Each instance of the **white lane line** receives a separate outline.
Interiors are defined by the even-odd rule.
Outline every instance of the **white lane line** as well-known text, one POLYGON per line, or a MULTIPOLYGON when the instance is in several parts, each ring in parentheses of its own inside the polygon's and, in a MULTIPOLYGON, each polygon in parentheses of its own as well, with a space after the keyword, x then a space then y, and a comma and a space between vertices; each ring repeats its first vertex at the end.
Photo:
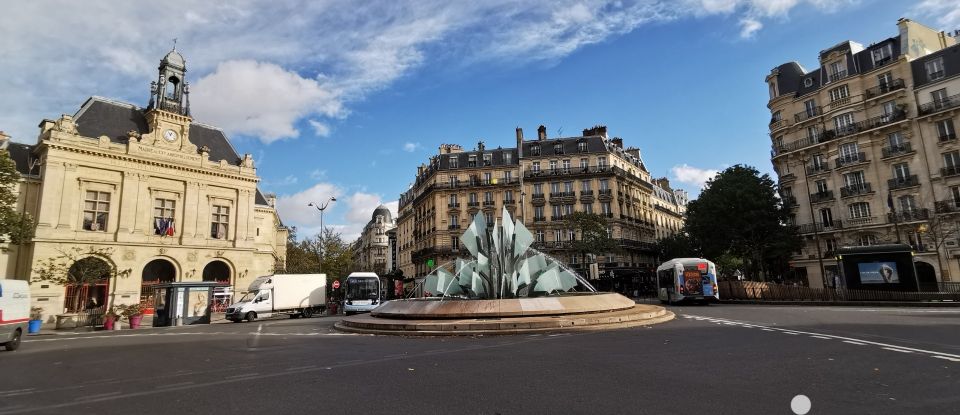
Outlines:
MULTIPOLYGON (((789 334, 804 334, 812 336, 814 335, 821 336, 844 341, 853 344, 860 343, 862 346, 867 344, 887 348, 897 349, 897 351, 906 351, 936 356, 943 356, 960 359, 960 355, 916 348, 878 342, 836 335, 796 330, 794 331, 789 331, 782 329, 774 329, 789 334)), ((755 326, 759 328, 772 328, 760 325, 755 326)))
POLYGON ((763 328, 760 330, 771 332, 775 331, 775 330, 767 328, 763 328))
POLYGON ((13 393, 20 393, 24 392, 33 391, 36 389, 34 388, 29 388, 25 389, 20 389, 14 390, 0 391, 0 395, 5 395, 13 393))
POLYGON ((907 350, 902 349, 893 347, 880 347, 885 350, 900 352, 903 353, 913 353, 913 351, 907 350))
POLYGON ((88 395, 76 398, 75 397, 75 401, 79 401, 92 400, 119 395, 123 392, 117 391, 114 392, 104 393, 102 394, 88 395))
POLYGON ((185 381, 187 382, 183 382, 168 384, 160 385, 155 387, 155 389, 163 389, 180 387, 185 386, 192 385, 195 383, 191 381, 185 381))
POLYGON ((960 358, 956 358, 938 355, 937 355, 932 356, 932 357, 946 360, 954 362, 960 362, 960 358))
POLYGON ((317 367, 316 365, 309 365, 311 366, 306 366, 292 367, 285 369, 288 371, 305 370, 309 369, 313 369, 317 367))
POLYGON ((224 379, 236 379, 252 377, 259 376, 259 373, 245 373, 247 374, 243 374, 230 376, 225 377, 224 379))
POLYGON ((830 337, 820 336, 814 335, 809 337, 820 339, 831 339, 830 337))
POLYGON ((843 344, 844 343, 861 346, 863 346, 867 344, 859 342, 847 340, 843 340, 843 344))

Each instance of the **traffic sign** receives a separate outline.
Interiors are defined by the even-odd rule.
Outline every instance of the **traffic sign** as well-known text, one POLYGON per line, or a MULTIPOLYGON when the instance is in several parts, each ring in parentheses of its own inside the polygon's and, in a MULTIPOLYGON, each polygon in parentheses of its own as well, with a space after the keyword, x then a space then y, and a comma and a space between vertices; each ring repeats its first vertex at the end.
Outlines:
POLYGON ((333 287, 334 289, 338 289, 340 288, 340 284, 339 280, 335 280, 333 283, 333 287))

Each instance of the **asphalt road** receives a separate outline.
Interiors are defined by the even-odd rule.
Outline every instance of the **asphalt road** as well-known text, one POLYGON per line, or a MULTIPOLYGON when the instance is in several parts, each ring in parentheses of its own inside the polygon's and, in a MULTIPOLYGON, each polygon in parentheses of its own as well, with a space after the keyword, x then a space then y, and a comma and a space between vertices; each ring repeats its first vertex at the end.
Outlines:
POLYGON ((332 330, 333 317, 105 333, 29 337, 18 352, 0 352, 0 414, 28 413, 75 414, 139 413, 152 414, 280 413, 457 413, 518 414, 522 413, 791 414, 791 401, 799 394, 810 398, 812 414, 960 414, 960 308, 949 309, 776 307, 770 306, 716 305, 705 307, 673 307, 678 319, 661 325, 613 331, 570 334, 447 338, 413 338, 343 334, 332 330))

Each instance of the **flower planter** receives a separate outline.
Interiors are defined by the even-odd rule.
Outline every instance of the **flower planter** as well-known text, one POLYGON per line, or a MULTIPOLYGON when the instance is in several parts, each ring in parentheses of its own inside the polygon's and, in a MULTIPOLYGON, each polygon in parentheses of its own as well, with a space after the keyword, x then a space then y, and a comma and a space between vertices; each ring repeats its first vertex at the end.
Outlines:
POLYGON ((107 316, 105 317, 104 318, 104 322, 103 326, 104 330, 113 330, 114 328, 115 321, 113 317, 107 316))
POLYGON ((41 329, 42 324, 42 320, 38 319, 32 319, 34 320, 29 320, 28 325, 28 332, 29 334, 33 334, 38 333, 41 329))
POLYGON ((134 315, 129 317, 130 327, 131 329, 135 329, 139 328, 142 321, 143 316, 142 314, 140 315, 134 315))

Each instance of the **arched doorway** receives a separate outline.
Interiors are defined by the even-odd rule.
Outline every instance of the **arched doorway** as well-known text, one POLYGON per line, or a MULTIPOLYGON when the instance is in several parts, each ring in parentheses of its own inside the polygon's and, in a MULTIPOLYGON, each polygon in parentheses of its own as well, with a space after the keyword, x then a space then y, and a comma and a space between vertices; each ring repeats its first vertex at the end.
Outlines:
POLYGON ((212 312, 224 312, 229 304, 232 302, 232 287, 230 286, 231 278, 231 269, 226 262, 219 260, 214 260, 206 265, 203 270, 202 277, 203 281, 208 282, 215 282, 220 285, 214 288, 212 306, 212 312))
POLYGON ((229 284, 231 279, 231 274, 230 267, 224 261, 216 260, 209 263, 204 267, 202 277, 203 281, 208 282, 216 282, 222 284, 229 284))
POLYGON ((170 261, 163 259, 156 259, 147 263, 144 267, 142 274, 142 281, 140 297, 140 302, 147 314, 152 314, 154 305, 154 286, 161 283, 167 283, 175 281, 177 271, 175 266, 170 261))
POLYGON ((109 285, 109 280, 112 269, 111 265, 101 258, 91 256, 80 259, 73 263, 68 270, 68 279, 72 282, 66 288, 65 302, 64 306, 67 312, 82 312, 95 313, 102 312, 107 300, 109 285))
POLYGON ((920 261, 914 262, 917 275, 918 290, 922 292, 938 291, 938 287, 935 268, 934 266, 928 263, 920 261))

